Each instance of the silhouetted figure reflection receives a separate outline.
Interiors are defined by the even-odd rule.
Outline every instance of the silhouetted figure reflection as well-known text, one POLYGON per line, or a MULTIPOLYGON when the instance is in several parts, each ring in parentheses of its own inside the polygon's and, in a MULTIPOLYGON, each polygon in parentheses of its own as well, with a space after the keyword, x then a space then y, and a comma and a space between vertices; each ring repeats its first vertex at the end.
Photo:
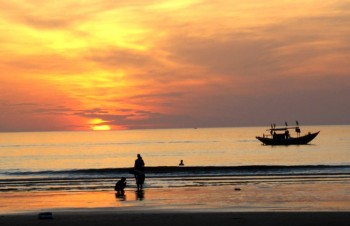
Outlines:
POLYGON ((136 200, 140 201, 144 200, 144 196, 145 194, 143 190, 139 190, 135 192, 136 198, 136 200))
POLYGON ((184 166, 184 164, 183 160, 180 160, 179 166, 184 166))
POLYGON ((125 201, 126 199, 126 195, 124 194, 116 193, 115 196, 117 201, 125 201))
POLYGON ((145 180, 144 165, 145 165, 143 160, 140 154, 138 154, 137 157, 136 161, 135 159, 134 170, 134 174, 136 181, 137 186, 137 190, 139 191, 143 189, 143 185, 145 180))

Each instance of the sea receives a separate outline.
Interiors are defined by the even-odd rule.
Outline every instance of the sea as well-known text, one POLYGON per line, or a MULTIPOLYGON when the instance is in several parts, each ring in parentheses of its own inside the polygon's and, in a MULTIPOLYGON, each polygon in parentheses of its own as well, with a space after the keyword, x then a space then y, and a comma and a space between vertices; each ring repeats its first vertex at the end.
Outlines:
POLYGON ((134 176, 131 171, 134 165, 137 154, 141 155, 145 163, 145 170, 146 176, 145 189, 160 188, 220 186, 267 183, 317 183, 321 182, 330 183, 340 181, 350 181, 350 125, 345 125, 301 126, 301 134, 320 131, 319 135, 307 145, 279 146, 269 146, 263 145, 254 137, 269 133, 265 127, 204 128, 139 130, 108 131, 32 132, 0 133, 0 193, 12 192, 73 191, 110 191, 119 178, 126 177, 128 182, 128 188, 135 189, 134 176), (185 166, 178 166, 182 159, 185 166))

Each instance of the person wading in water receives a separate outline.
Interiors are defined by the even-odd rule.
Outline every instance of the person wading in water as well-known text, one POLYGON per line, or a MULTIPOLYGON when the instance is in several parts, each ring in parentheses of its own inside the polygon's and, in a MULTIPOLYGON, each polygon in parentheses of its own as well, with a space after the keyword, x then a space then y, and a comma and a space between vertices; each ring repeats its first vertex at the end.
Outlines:
POLYGON ((137 159, 135 160, 134 169, 134 175, 136 180, 137 188, 138 191, 142 190, 144 181, 145 179, 144 169, 144 165, 145 165, 143 160, 140 154, 137 154, 137 159))

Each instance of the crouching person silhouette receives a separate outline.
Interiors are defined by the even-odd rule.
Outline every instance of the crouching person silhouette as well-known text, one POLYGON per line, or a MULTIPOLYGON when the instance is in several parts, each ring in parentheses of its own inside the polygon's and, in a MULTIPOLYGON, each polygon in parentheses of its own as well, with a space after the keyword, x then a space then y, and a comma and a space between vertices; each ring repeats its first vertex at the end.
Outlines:
POLYGON ((124 190, 126 186, 126 179, 127 178, 123 177, 116 183, 115 188, 116 193, 117 191, 117 195, 124 195, 125 191, 124 190))

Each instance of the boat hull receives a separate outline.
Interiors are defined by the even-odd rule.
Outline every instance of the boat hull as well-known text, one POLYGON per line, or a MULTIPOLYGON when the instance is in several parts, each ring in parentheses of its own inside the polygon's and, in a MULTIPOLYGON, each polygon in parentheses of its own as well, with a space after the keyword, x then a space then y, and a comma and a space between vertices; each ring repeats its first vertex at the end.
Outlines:
POLYGON ((319 131, 315 133, 310 133, 306 135, 298 137, 291 137, 287 139, 276 139, 264 137, 261 137, 257 136, 256 138, 260 141, 265 145, 303 145, 307 144, 315 138, 319 133, 319 131))

